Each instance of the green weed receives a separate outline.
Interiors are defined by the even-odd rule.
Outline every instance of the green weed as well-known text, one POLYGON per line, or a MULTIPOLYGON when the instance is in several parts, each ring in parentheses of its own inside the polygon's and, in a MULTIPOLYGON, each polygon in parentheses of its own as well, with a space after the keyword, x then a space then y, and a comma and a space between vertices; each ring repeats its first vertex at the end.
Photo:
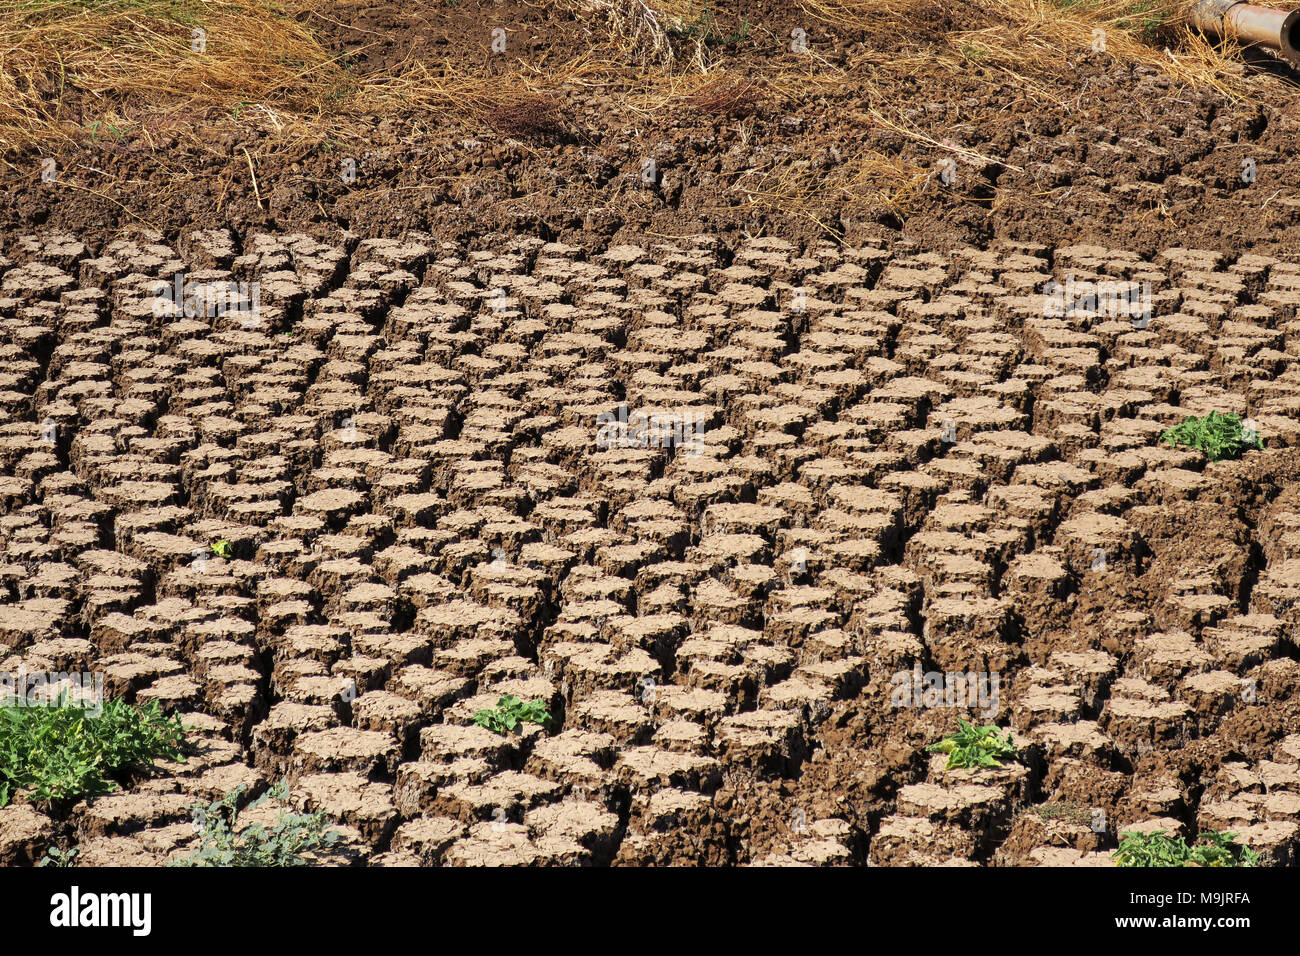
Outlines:
POLYGON ((977 727, 960 718, 958 732, 926 748, 930 752, 947 754, 949 758, 945 769, 964 768, 997 768, 1002 766, 1002 760, 1016 758, 1017 751, 1011 740, 1011 735, 1008 730, 1005 741, 998 736, 998 728, 992 725, 977 727))
POLYGON ((1112 18, 1116 29, 1134 31, 1146 34, 1148 39, 1152 38, 1171 21, 1169 6, 1164 0, 1138 0, 1125 6, 1117 6, 1110 0, 1051 0, 1053 6, 1066 10, 1077 8, 1087 11, 1096 11, 1099 15, 1112 18))
POLYGON ((1154 831, 1146 834, 1134 832, 1123 833, 1119 848, 1113 857, 1117 867, 1252 867, 1258 864, 1259 854, 1247 847, 1237 843, 1233 834, 1210 832, 1200 834, 1191 846, 1182 838, 1172 838, 1163 831, 1154 831))
POLYGON ((744 42, 749 37, 750 31, 750 25, 746 16, 742 16, 738 29, 727 35, 716 40, 720 45, 731 46, 744 42))
POLYGON ((157 700, 137 708, 117 699, 105 702, 100 717, 92 716, 85 708, 71 704, 65 694, 49 706, 14 706, 12 701, 0 708, 0 807, 6 806, 15 790, 30 790, 31 801, 71 801, 115 790, 111 777, 129 769, 151 765, 154 759, 184 760, 180 751, 184 737, 179 717, 165 717, 157 700))
POLYGON ((749 38, 751 26, 746 15, 742 17, 736 30, 728 34, 720 34, 712 5, 707 4, 701 8, 692 7, 690 15, 679 23, 667 28, 667 34, 675 39, 692 40, 701 42, 708 46, 733 46, 743 42, 749 38))
POLYGON ((1255 431, 1243 429, 1241 415, 1212 412, 1201 418, 1189 417, 1179 424, 1161 433, 1160 440, 1172 445, 1189 447, 1203 452, 1212 461, 1239 457, 1246 449, 1261 449, 1265 446, 1255 431))
POLYGON ((525 703, 515 696, 507 695, 499 698, 495 709, 481 709, 474 716, 474 724, 502 735, 512 732, 524 722, 530 722, 549 728, 552 719, 547 710, 545 702, 540 699, 525 703))
POLYGON ((192 810, 199 831, 199 848, 187 856, 170 861, 168 866, 185 867, 291 867, 311 865, 313 861, 306 856, 317 851, 331 852, 342 835, 336 830, 331 830, 324 814, 319 812, 306 814, 291 812, 288 781, 282 781, 250 803, 244 811, 256 809, 273 799, 280 807, 276 821, 270 828, 257 822, 240 827, 238 800, 247 788, 241 785, 221 799, 205 806, 195 805, 192 810))
POLYGON ((72 867, 80 851, 79 847, 72 847, 67 850, 63 850, 55 846, 49 848, 45 856, 37 863, 37 867, 72 867))
POLYGON ((671 37, 683 39, 703 39, 709 36, 714 28, 714 21, 712 7, 707 5, 701 10, 697 11, 693 6, 689 19, 684 18, 680 23, 668 26, 667 31, 671 37))
POLYGON ((90 130, 92 143, 97 142, 99 137, 99 129, 102 126, 116 137, 119 142, 126 142, 122 132, 118 127, 100 120, 95 120, 86 127, 90 130))

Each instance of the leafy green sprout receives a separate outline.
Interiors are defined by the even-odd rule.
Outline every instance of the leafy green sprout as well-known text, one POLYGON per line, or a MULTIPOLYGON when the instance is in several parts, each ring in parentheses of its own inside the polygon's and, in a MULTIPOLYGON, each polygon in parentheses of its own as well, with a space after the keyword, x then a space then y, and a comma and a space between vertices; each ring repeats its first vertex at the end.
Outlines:
POLYGON ((48 849, 46 854, 36 866, 41 867, 74 867, 76 857, 80 852, 80 848, 75 846, 65 850, 53 845, 48 849))
POLYGON ((1212 412, 1202 418, 1187 417, 1179 424, 1161 433, 1160 440, 1174 446, 1183 446, 1202 451, 1210 461, 1239 457, 1246 449, 1263 449, 1263 443, 1253 429, 1248 430, 1243 427, 1241 415, 1212 412))
POLYGON ((99 130, 101 126, 113 133, 119 142, 124 142, 124 137, 121 131, 118 127, 100 120, 94 120, 86 127, 90 130, 92 143, 97 142, 99 137, 99 130))
POLYGON ((223 539, 215 542, 210 545, 212 553, 216 556, 230 561, 234 556, 233 547, 229 541, 223 539))
POLYGON ((1017 755, 1017 750, 1011 740, 1011 734, 1008 730, 1005 740, 999 737, 997 727, 992 725, 977 727, 960 718, 958 732, 927 748, 928 752, 948 754, 948 760, 945 769, 966 768, 1000 768, 1003 760, 1014 759, 1017 755))
POLYGON ((1114 856, 1115 865, 1119 867, 1256 867, 1260 858, 1258 853, 1237 842, 1233 833, 1208 832, 1199 834, 1195 842, 1189 845, 1183 837, 1173 838, 1161 830, 1148 833, 1130 832, 1122 834, 1120 845, 1114 856))
POLYGON ((552 720, 544 701, 540 699, 529 702, 524 702, 511 694, 499 698, 495 709, 482 709, 475 713, 473 721, 474 725, 483 727, 503 736, 516 730, 521 724, 528 722, 538 724, 548 729, 552 720))
POLYGON ((0 702, 0 807, 6 806, 15 791, 30 791, 29 799, 36 802, 65 802, 114 791, 113 776, 128 770, 150 766, 155 759, 184 760, 181 750, 185 736, 179 717, 164 715, 156 699, 138 708, 116 698, 105 702, 98 717, 85 707, 71 702, 65 691, 54 704, 43 706, 16 706, 17 701, 0 702))
POLYGON ((738 29, 732 33, 725 36, 718 41, 722 45, 731 46, 742 42, 748 38, 750 31, 750 25, 746 16, 742 16, 738 29))
POLYGON ((281 781, 240 810, 239 801, 247 788, 242 784, 222 798, 207 805, 195 805, 191 809, 199 840, 199 847, 187 856, 174 859, 167 864, 176 867, 292 867, 312 865, 311 855, 335 852, 342 835, 332 828, 323 812, 297 813, 291 810, 288 781, 281 781), (256 821, 241 826, 240 813, 260 808, 270 800, 279 805, 279 814, 270 827, 256 821))

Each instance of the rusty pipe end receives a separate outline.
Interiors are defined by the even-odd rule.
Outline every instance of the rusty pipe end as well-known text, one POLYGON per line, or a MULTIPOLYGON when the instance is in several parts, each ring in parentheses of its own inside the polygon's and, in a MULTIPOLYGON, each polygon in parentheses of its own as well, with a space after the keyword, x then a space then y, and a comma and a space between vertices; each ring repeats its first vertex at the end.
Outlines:
POLYGON ((1189 10, 1189 18, 1192 25, 1205 32, 1223 38, 1233 38, 1245 44, 1257 44, 1275 50, 1280 56, 1294 66, 1300 68, 1300 10, 1287 11, 1259 6, 1239 0, 1200 0, 1189 10))
POLYGON ((1237 3, 1229 8, 1224 15, 1225 33, 1236 37, 1243 42, 1254 43, 1273 49, 1293 66, 1300 67, 1300 10, 1286 11, 1262 7, 1246 3, 1237 3))
POLYGON ((1300 68, 1300 8, 1289 13, 1284 20, 1280 29, 1280 37, 1279 54, 1294 67, 1300 68))

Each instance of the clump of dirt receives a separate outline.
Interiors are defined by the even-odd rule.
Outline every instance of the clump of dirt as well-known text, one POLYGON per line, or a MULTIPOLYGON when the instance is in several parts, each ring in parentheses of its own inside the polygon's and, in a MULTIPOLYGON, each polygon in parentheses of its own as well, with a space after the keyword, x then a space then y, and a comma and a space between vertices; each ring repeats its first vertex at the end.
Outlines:
POLYGON ((732 117, 745 117, 754 114, 767 98, 767 92, 760 83, 746 79, 726 77, 708 81, 684 98, 684 103, 687 107, 717 116, 732 117))
POLYGON ((555 139, 564 135, 566 125, 560 103, 552 96, 540 94, 514 102, 504 104, 490 111, 485 118, 488 124, 502 136, 518 138, 530 138, 555 139))

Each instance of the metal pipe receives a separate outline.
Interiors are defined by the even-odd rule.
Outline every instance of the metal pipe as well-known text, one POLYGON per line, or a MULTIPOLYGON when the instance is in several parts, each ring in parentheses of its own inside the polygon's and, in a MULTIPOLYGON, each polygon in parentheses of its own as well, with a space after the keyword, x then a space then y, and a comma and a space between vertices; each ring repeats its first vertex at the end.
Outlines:
POLYGON ((1192 25, 1206 33, 1225 38, 1236 38, 1245 43, 1257 44, 1275 51, 1294 66, 1300 67, 1300 10, 1286 11, 1263 7, 1237 0, 1201 0, 1191 9, 1190 18, 1192 25))

